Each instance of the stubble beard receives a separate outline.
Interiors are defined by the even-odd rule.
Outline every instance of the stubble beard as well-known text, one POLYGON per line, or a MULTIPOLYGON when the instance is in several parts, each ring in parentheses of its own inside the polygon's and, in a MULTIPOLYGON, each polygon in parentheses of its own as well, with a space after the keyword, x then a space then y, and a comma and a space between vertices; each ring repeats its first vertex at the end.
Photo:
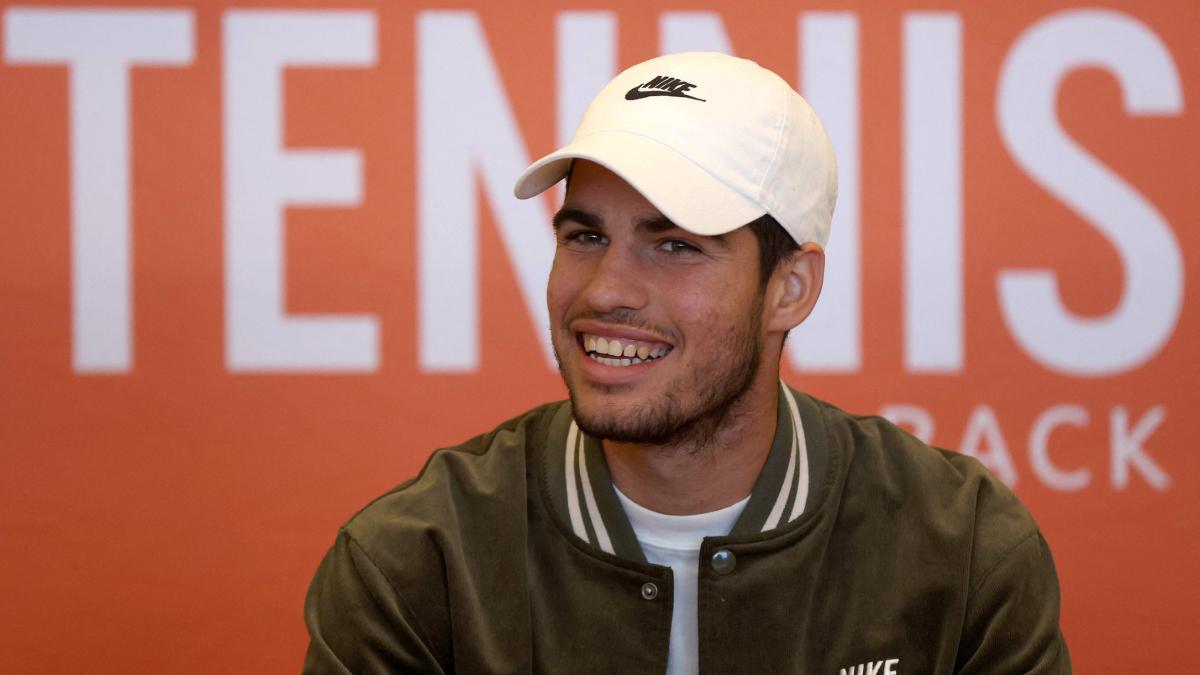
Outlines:
MULTIPOLYGON (((761 364, 763 340, 760 330, 762 304, 761 297, 755 304, 749 317, 726 336, 713 357, 702 366, 693 367, 688 377, 682 378, 657 400, 643 402, 635 407, 620 412, 597 410, 598 406, 584 405, 578 390, 580 386, 563 367, 561 355, 556 352, 559 368, 569 392, 575 419, 580 429, 596 438, 618 442, 681 448, 693 453, 709 447, 722 431, 734 422, 741 409, 740 401, 753 384, 761 364)), ((605 387, 600 389, 618 390, 621 386, 605 387)))

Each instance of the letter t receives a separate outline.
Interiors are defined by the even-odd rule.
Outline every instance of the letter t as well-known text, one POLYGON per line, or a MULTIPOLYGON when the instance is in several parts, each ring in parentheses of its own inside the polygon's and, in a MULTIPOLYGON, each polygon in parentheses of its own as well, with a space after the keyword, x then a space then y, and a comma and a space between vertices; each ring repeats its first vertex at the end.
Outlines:
POLYGON ((12 8, 5 11, 5 58, 10 64, 67 65, 69 72, 71 251, 72 268, 72 361, 75 371, 86 373, 124 373, 133 365, 131 261, 131 228, 129 71, 133 65, 189 65, 193 58, 193 13, 187 10, 41 9, 12 8))

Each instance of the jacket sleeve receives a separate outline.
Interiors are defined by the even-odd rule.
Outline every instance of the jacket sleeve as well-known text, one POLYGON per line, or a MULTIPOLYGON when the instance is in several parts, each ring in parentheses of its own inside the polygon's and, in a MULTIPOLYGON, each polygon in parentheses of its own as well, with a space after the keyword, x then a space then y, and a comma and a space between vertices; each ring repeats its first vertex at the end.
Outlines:
POLYGON ((964 628, 955 670, 962 675, 994 675, 1020 673, 1043 675, 1071 674, 1069 653, 1059 626, 1060 598, 1058 579, 1048 547, 1040 532, 1035 529, 1016 544, 973 583, 969 593, 964 628))
POLYGON ((352 537, 343 530, 321 563, 311 584, 305 602, 305 618, 310 637, 303 673, 307 675, 343 674, 444 673, 444 669, 439 663, 423 628, 386 576, 352 537))

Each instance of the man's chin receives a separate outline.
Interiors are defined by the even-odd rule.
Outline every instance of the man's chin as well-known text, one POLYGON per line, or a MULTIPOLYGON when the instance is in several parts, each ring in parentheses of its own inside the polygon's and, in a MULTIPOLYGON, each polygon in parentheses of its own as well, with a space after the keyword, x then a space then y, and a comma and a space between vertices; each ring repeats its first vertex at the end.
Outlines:
POLYGON ((649 429, 635 423, 631 424, 629 420, 606 416, 591 416, 577 412, 575 416, 576 421, 581 430, 590 436, 603 440, 624 443, 650 444, 663 442, 668 435, 649 429))
MULTIPOLYGON (((631 408, 614 399, 619 397, 614 394, 597 393, 591 385, 585 385, 585 390, 572 389, 571 401, 574 415, 581 425, 587 427, 609 429, 621 426, 623 421, 628 421, 633 415, 631 408)), ((612 385, 598 385, 606 388, 612 385)))
POLYGON ((618 396, 572 391, 573 414, 578 425, 588 435, 605 440, 627 443, 661 444, 673 438, 678 432, 677 414, 665 397, 638 397, 634 400, 624 402, 618 396))
POLYGON ((645 378, 619 383, 601 382, 585 376, 581 369, 572 367, 561 370, 570 395, 574 416, 579 427, 590 436, 611 441, 631 443, 659 443, 667 439, 676 431, 674 421, 678 417, 673 396, 656 383, 645 378))

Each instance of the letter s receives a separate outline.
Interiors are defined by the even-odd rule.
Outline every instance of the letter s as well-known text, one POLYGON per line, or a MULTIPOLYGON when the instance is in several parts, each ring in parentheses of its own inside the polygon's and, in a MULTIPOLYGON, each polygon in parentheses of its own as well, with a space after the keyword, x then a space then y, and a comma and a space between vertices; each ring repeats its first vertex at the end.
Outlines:
POLYGON ((1118 251, 1126 278, 1118 306, 1104 317, 1075 317, 1061 302, 1053 270, 1003 270, 998 277, 999 302, 1006 324, 1023 350, 1049 369, 1077 376, 1111 375, 1135 368, 1156 354, 1171 335, 1181 310, 1184 282, 1182 251, 1168 221, 1141 193, 1071 139, 1056 119, 1056 97, 1061 80, 1074 69, 1097 66, 1113 74, 1120 86, 1127 113, 1135 115, 1180 115, 1184 107, 1179 73, 1169 51, 1156 34, 1131 16, 1108 10, 1074 10, 1060 12, 1036 23, 1017 40, 1005 61, 999 81, 996 106, 1001 135, 1011 155, 1032 178, 1099 230, 1118 251))

